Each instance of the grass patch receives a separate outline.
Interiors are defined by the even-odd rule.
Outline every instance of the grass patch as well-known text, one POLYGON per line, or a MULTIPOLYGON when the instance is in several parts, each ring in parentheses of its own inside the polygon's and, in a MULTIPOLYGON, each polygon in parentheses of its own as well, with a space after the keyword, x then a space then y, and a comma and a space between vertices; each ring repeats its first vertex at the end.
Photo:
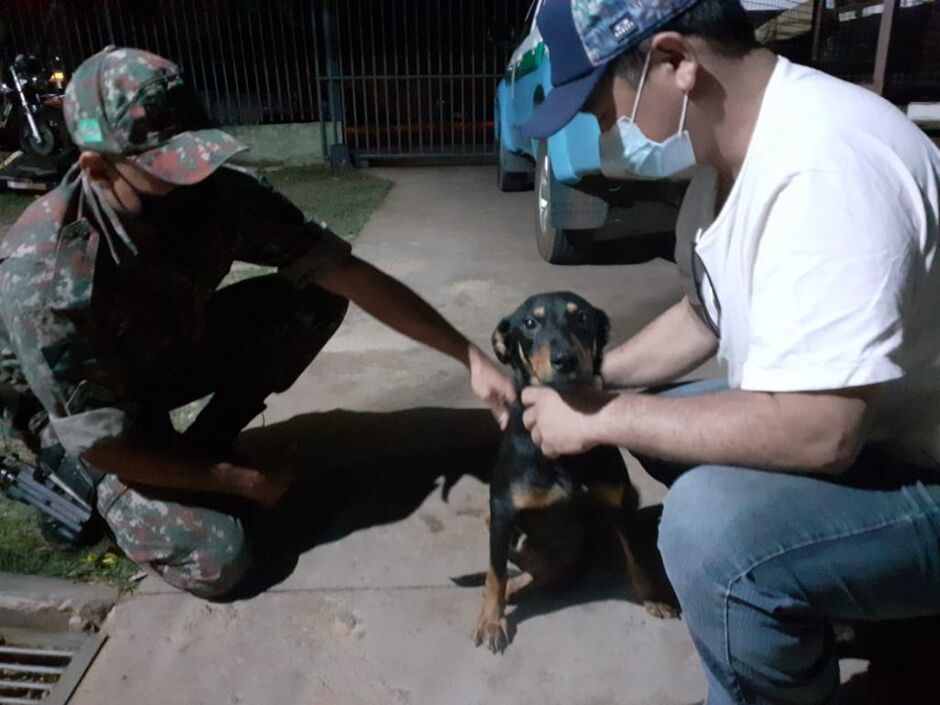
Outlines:
POLYGON ((359 234, 374 211, 382 202, 392 187, 391 182, 364 171, 351 168, 333 170, 327 166, 310 166, 306 167, 288 167, 261 171, 275 186, 307 215, 318 221, 325 221, 334 232, 348 240, 359 234))
POLYGON ((110 543, 105 540, 95 547, 72 551, 60 551, 45 541, 38 528, 36 511, 22 504, 0 497, 0 571, 86 581, 107 582, 127 591, 132 585, 132 578, 139 570, 135 564, 113 549, 110 543))
POLYGON ((35 194, 11 192, 4 190, 0 190, 0 236, 4 235, 4 231, 14 223, 25 210, 35 199, 35 194))

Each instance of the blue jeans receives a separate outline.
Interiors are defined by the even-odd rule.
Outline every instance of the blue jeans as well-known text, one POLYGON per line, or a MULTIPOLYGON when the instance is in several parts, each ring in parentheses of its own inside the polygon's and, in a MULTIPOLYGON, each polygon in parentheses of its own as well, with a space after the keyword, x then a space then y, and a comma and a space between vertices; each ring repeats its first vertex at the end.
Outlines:
MULTIPOLYGON (((677 593, 688 628, 703 663, 709 683, 708 705, 818 705, 838 702, 839 673, 831 625, 834 620, 878 621, 940 615, 940 470, 915 469, 871 447, 865 449, 852 469, 840 478, 787 475, 752 469, 707 465, 687 469, 641 457, 648 473, 671 487, 665 501, 659 541, 667 573, 677 593)), ((708 382, 681 386, 663 394, 671 396, 687 396, 726 389, 722 383, 708 382)))

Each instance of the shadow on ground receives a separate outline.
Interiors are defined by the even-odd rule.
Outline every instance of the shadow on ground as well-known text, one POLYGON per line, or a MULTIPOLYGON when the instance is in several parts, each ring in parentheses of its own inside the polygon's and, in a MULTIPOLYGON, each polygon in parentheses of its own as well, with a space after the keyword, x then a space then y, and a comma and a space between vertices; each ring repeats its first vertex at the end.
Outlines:
MULTIPOLYGON (((490 414, 483 410, 423 408, 385 413, 336 411, 300 415, 275 425, 244 431, 239 440, 239 454, 252 466, 272 472, 292 472, 298 483, 275 510, 256 513, 246 519, 255 547, 256 565, 231 599, 247 599, 285 580, 293 572, 301 553, 342 539, 360 530, 401 521, 417 511, 431 494, 439 490, 445 503, 453 486, 466 475, 488 483, 500 436, 490 414)), ((516 625, 529 618, 586 602, 614 599, 635 600, 628 585, 623 554, 614 536, 599 535, 588 542, 584 556, 569 578, 554 586, 527 595, 514 610, 512 620, 516 625)), ((640 560, 657 560, 655 533, 660 507, 643 510, 638 526, 640 560)), ((480 569, 485 568, 485 556, 481 556, 480 569)), ((479 584, 472 579, 466 585, 479 584)))
POLYGON ((845 656, 870 661, 867 671, 854 676, 843 687, 841 695, 845 705, 935 705, 940 699, 940 674, 936 662, 940 647, 940 617, 875 624, 854 624, 847 628, 849 636, 839 650, 845 656))
POLYGON ((275 509, 253 514, 245 519, 255 545, 256 565, 233 599, 249 598, 281 582, 292 573, 300 554, 315 547, 331 543, 360 530, 403 520, 417 510, 431 493, 439 490, 446 502, 451 488, 466 474, 487 482, 500 435, 487 411, 436 408, 423 408, 385 413, 336 411, 305 414, 271 426, 247 430, 239 439, 238 453, 252 466, 271 472, 291 472, 296 484, 275 509))

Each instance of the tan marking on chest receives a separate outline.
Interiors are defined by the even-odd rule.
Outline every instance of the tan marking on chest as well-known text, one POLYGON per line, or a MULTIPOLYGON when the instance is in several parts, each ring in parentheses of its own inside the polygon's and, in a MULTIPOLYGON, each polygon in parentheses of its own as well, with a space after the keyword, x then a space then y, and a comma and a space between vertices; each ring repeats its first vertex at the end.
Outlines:
POLYGON ((549 488, 530 488, 514 487, 511 491, 511 498, 513 506, 518 510, 539 509, 546 508, 569 499, 569 495, 559 486, 555 485, 549 488))
POLYGON ((621 507, 623 502, 624 490, 623 486, 615 486, 599 484, 591 487, 589 491, 589 496, 593 499, 606 506, 617 508, 621 507))

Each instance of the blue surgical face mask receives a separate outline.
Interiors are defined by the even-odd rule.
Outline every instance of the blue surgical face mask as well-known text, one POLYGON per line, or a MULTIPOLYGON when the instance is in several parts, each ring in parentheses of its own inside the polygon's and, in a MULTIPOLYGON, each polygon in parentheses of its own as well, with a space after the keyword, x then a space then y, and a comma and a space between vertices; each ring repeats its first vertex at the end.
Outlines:
POLYGON ((695 166, 696 160, 689 132, 685 128, 689 97, 685 94, 678 132, 663 142, 656 142, 647 137, 635 122, 641 97, 650 67, 652 53, 647 58, 638 89, 631 118, 621 117, 613 128, 602 134, 600 140, 601 172, 610 179, 621 179, 661 180, 671 178, 695 166))

